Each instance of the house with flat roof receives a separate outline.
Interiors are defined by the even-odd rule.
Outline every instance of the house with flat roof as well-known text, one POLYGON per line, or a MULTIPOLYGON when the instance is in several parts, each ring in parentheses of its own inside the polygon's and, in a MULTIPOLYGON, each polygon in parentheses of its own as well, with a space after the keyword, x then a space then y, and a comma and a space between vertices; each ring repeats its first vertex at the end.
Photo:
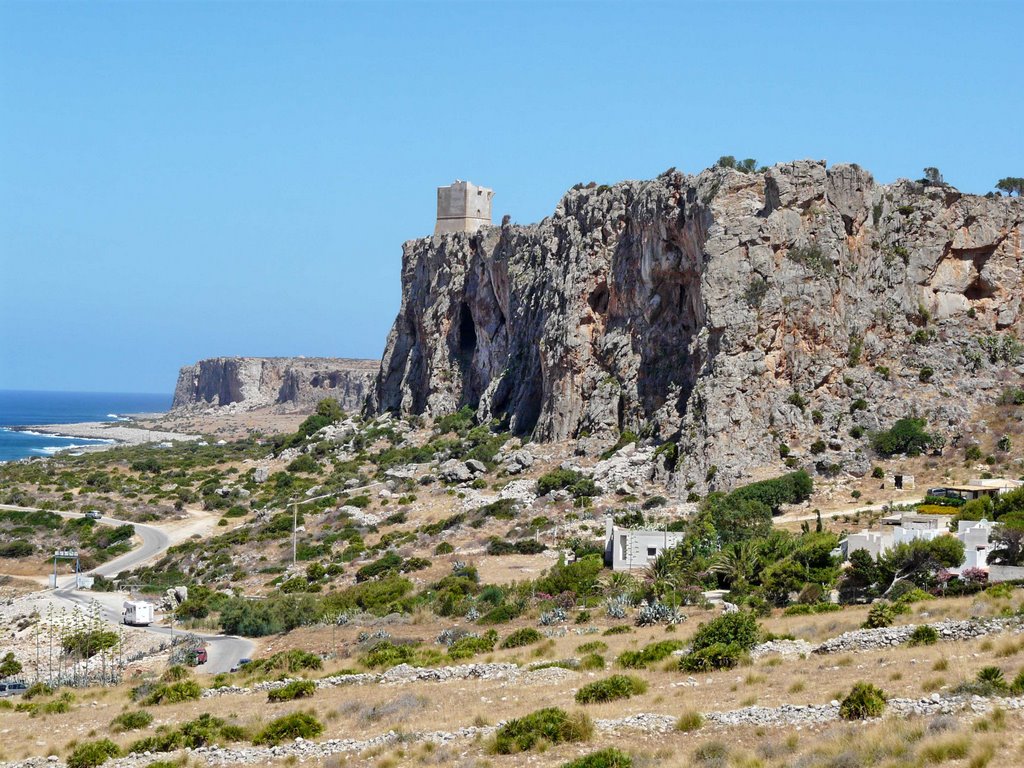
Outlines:
POLYGON ((683 533, 664 530, 644 529, 632 529, 615 526, 612 516, 607 516, 606 521, 605 564, 618 572, 646 568, 664 551, 680 543, 684 537, 683 533))

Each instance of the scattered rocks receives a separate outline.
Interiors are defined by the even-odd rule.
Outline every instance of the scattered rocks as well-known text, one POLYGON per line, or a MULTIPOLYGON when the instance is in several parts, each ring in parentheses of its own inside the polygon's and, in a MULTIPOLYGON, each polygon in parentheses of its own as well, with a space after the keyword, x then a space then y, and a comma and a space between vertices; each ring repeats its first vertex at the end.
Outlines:
POLYGON ((814 651, 814 646, 805 640, 774 640, 755 646, 750 652, 750 657, 754 660, 770 655, 779 655, 787 657, 798 657, 807 655, 814 651))

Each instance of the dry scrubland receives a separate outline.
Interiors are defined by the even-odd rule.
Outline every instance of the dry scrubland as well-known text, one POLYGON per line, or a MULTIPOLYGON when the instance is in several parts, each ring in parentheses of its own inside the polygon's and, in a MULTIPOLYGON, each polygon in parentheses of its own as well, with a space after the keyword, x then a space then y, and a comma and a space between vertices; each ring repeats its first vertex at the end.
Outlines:
MULTIPOLYGON (((666 639, 686 644, 698 626, 720 615, 719 609, 684 605, 685 620, 674 626, 633 627, 634 612, 616 621, 606 616, 604 599, 614 593, 611 573, 603 572, 589 595, 589 621, 573 622, 588 595, 576 595, 565 619, 543 627, 541 619, 558 601, 527 586, 551 573, 567 545, 589 552, 602 541, 604 515, 644 515, 648 522, 697 519, 706 512, 705 498, 678 499, 658 480, 611 475, 606 488, 567 487, 537 498, 532 489, 568 461, 584 480, 616 457, 575 456, 571 444, 520 445, 495 425, 476 425, 465 414, 441 425, 340 421, 304 433, 305 421, 291 437, 259 439, 244 425, 240 443, 169 449, 129 448, 8 468, 3 493, 7 502, 81 511, 92 507, 159 524, 198 514, 221 521, 212 534, 187 539, 137 575, 156 592, 182 581, 194 587, 185 627, 216 631, 223 623, 223 590, 244 595, 308 600, 308 614, 289 631, 258 638, 257 658, 295 649, 324 657, 323 669, 303 673, 314 680, 340 673, 370 673, 366 658, 383 631, 391 643, 415 645, 424 666, 502 663, 522 665, 513 679, 458 679, 323 687, 302 700, 270 704, 265 690, 146 707, 154 720, 135 732, 113 732, 113 718, 140 708, 130 700, 131 689, 155 673, 114 688, 73 691, 73 700, 51 694, 36 714, 0 708, 0 762, 72 755, 77 745, 109 736, 121 748, 210 713, 244 729, 243 747, 272 719, 292 712, 311 713, 325 728, 314 740, 353 739, 364 742, 396 731, 395 741, 321 758, 259 752, 253 762, 281 764, 560 766, 578 757, 612 746, 631 756, 634 766, 673 765, 706 768, 839 768, 1014 765, 1024 763, 1022 709, 975 713, 779 726, 700 724, 694 715, 782 705, 825 705, 844 698, 858 682, 871 682, 892 698, 946 697, 993 664, 1012 682, 1024 669, 1024 636, 1011 630, 982 638, 825 655, 772 655, 703 674, 680 672, 676 655, 635 670, 616 663, 620 655, 666 639), (538 746, 516 755, 495 754, 493 726, 547 707, 585 714, 596 726, 585 741, 538 746), (468 607, 488 608, 480 596, 490 587, 521 607, 513 619, 493 625, 499 639, 493 650, 452 661, 436 638, 454 627, 482 634, 493 627, 467 617, 468 607), (383 579, 407 579, 408 601, 361 610, 341 607, 351 623, 333 627, 317 600, 383 579), (637 677, 643 690, 627 699, 581 705, 574 698, 583 686, 618 673, 637 677), (438 586, 469 564, 477 579, 464 601, 445 607, 438 586), (482 470, 463 480, 444 478, 441 465, 451 456, 481 458, 482 470), (667 729, 604 722, 646 713, 680 720, 685 727, 667 729), (320 499, 302 507, 298 564, 291 565, 291 500, 320 499), (509 544, 536 542, 549 549, 535 554, 491 554, 495 540, 509 544), (545 637, 523 647, 502 649, 506 636, 533 627, 545 637), (483 729, 436 745, 421 734, 466 728, 483 729), (531 465, 510 469, 514 448, 531 452, 531 465), (556 664, 589 656, 588 669, 567 669, 556 664), (399 558, 386 570, 362 574, 391 555, 399 558), (515 484, 508 506, 488 506, 515 484), (630 628, 623 634, 604 635, 612 625, 630 628)), ((824 512, 823 532, 802 534, 807 540, 866 527, 879 513, 852 508, 920 496, 879 488, 879 479, 815 479, 814 494, 774 520, 797 540, 816 507, 824 512)), ((977 476, 982 470, 1016 476, 1023 439, 1016 410, 999 407, 984 416, 1011 438, 1012 450, 999 451, 987 430, 969 437, 992 462, 965 460, 963 448, 947 448, 944 455, 876 459, 886 470, 917 475, 918 487, 977 476)), ((762 630, 815 644, 863 626, 870 607, 853 605, 826 614, 788 615, 764 602, 756 580, 772 561, 755 568, 754 584, 734 583, 736 601, 762 612, 762 630)), ((1018 591, 916 601, 895 625, 1017 614, 1024 600, 1018 591)), ((0 570, 24 575, 45 571, 44 544, 56 521, 11 518, 7 523, 38 550, 29 556, 4 559, 0 570)), ((640 573, 627 591, 671 602, 674 586, 651 573, 640 573)), ((253 676, 196 676, 200 686, 253 685, 253 676)), ((171 753, 177 763, 203 765, 206 756, 171 753)), ((774 477, 790 469, 781 459, 757 477, 774 477)), ((719 578, 710 571, 693 577, 706 587, 719 578)), ((24 583, 0 584, 11 599, 24 583)), ((219 413, 207 432, 215 431, 228 417, 219 413)), ((624 435, 620 456, 633 449, 624 435)), ((837 578, 832 564, 821 578, 837 578)))
MULTIPOLYGON (((111 737, 123 747, 167 724, 179 724, 209 712, 256 732, 272 718, 293 711, 311 712, 327 726, 321 738, 367 739, 395 730, 408 735, 407 743, 328 759, 328 764, 393 766, 434 764, 554 766, 609 745, 634 755, 636 765, 727 766, 1015 765, 1024 759, 1024 712, 882 720, 879 724, 833 724, 783 728, 727 727, 705 724, 692 730, 653 734, 626 728, 610 732, 599 728, 588 741, 506 756, 489 754, 489 737, 461 739, 441 747, 418 742, 415 733, 493 724, 549 706, 583 711, 594 720, 619 718, 640 712, 670 715, 731 710, 753 705, 821 704, 844 696, 857 681, 870 680, 894 697, 913 698, 947 691, 989 665, 999 665, 1010 680, 1024 667, 1024 637, 1018 634, 997 635, 968 642, 940 642, 930 646, 801 658, 770 656, 731 670, 691 676, 678 671, 673 657, 644 669, 627 671, 647 682, 647 692, 624 701, 578 706, 573 696, 582 685, 623 671, 613 661, 619 654, 662 639, 687 639, 698 622, 717 614, 697 610, 674 633, 658 628, 638 628, 626 635, 576 634, 571 624, 568 634, 525 647, 475 657, 473 663, 500 661, 524 663, 581 656, 578 646, 597 640, 608 646, 599 653, 609 662, 606 671, 538 673, 517 682, 470 680, 393 685, 371 684, 322 689, 303 701, 270 705, 263 691, 146 708, 155 716, 148 728, 111 737)), ((66 755, 76 742, 107 735, 116 715, 139 708, 129 701, 130 685, 77 692, 70 713, 38 716, 4 710, 0 714, 1 758, 8 761, 49 754, 66 755)), ((813 617, 774 617, 764 622, 771 630, 820 640, 861 625, 868 609, 851 608, 839 613, 813 617)), ((1015 593, 1011 599, 961 598, 918 603, 907 621, 995 614, 1018 607, 1022 597, 1015 593)), ((356 628, 304 628, 274 640, 264 651, 298 648, 330 654, 333 647, 356 648, 356 628)), ((394 638, 427 639, 448 624, 410 621, 388 625, 394 638)), ((330 660, 316 678, 359 667, 354 658, 330 660)), ((528 620, 503 629, 502 636, 519 626, 535 626, 528 620)), ((240 673, 232 681, 247 682, 240 673)))

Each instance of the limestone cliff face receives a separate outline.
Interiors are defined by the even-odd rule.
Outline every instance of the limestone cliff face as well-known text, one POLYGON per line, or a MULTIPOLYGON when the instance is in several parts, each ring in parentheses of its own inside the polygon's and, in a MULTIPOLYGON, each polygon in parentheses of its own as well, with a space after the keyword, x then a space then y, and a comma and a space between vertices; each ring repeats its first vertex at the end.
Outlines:
POLYGON ((221 357, 202 360, 180 370, 171 408, 223 406, 236 403, 246 410, 276 406, 283 410, 296 411, 312 411, 320 399, 334 396, 346 410, 361 410, 379 365, 379 361, 326 358, 270 358, 221 357))
POLYGON ((1021 235, 1024 200, 965 195, 951 187, 906 181, 881 186, 859 166, 801 161, 750 174, 715 167, 692 177, 671 171, 653 180, 572 189, 543 222, 414 240, 403 246, 402 306, 391 332, 370 404, 372 410, 442 415, 470 403, 486 417, 508 417, 512 428, 543 440, 577 439, 583 452, 608 444, 624 429, 679 447, 674 482, 706 488, 709 476, 730 482, 763 468, 779 467, 782 442, 819 471, 863 473, 868 467, 866 436, 852 437, 913 413, 928 417, 932 429, 953 440, 977 404, 991 401, 1003 381, 1020 378, 1015 341, 1021 330, 1021 235))

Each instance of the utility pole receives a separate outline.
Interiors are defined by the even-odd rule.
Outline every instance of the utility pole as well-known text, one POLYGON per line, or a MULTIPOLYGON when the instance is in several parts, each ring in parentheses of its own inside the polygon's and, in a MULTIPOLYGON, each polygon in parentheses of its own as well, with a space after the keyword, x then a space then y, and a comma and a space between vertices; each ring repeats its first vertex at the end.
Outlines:
POLYGON ((297 512, 298 502, 293 502, 293 568, 296 564, 297 556, 297 512))

